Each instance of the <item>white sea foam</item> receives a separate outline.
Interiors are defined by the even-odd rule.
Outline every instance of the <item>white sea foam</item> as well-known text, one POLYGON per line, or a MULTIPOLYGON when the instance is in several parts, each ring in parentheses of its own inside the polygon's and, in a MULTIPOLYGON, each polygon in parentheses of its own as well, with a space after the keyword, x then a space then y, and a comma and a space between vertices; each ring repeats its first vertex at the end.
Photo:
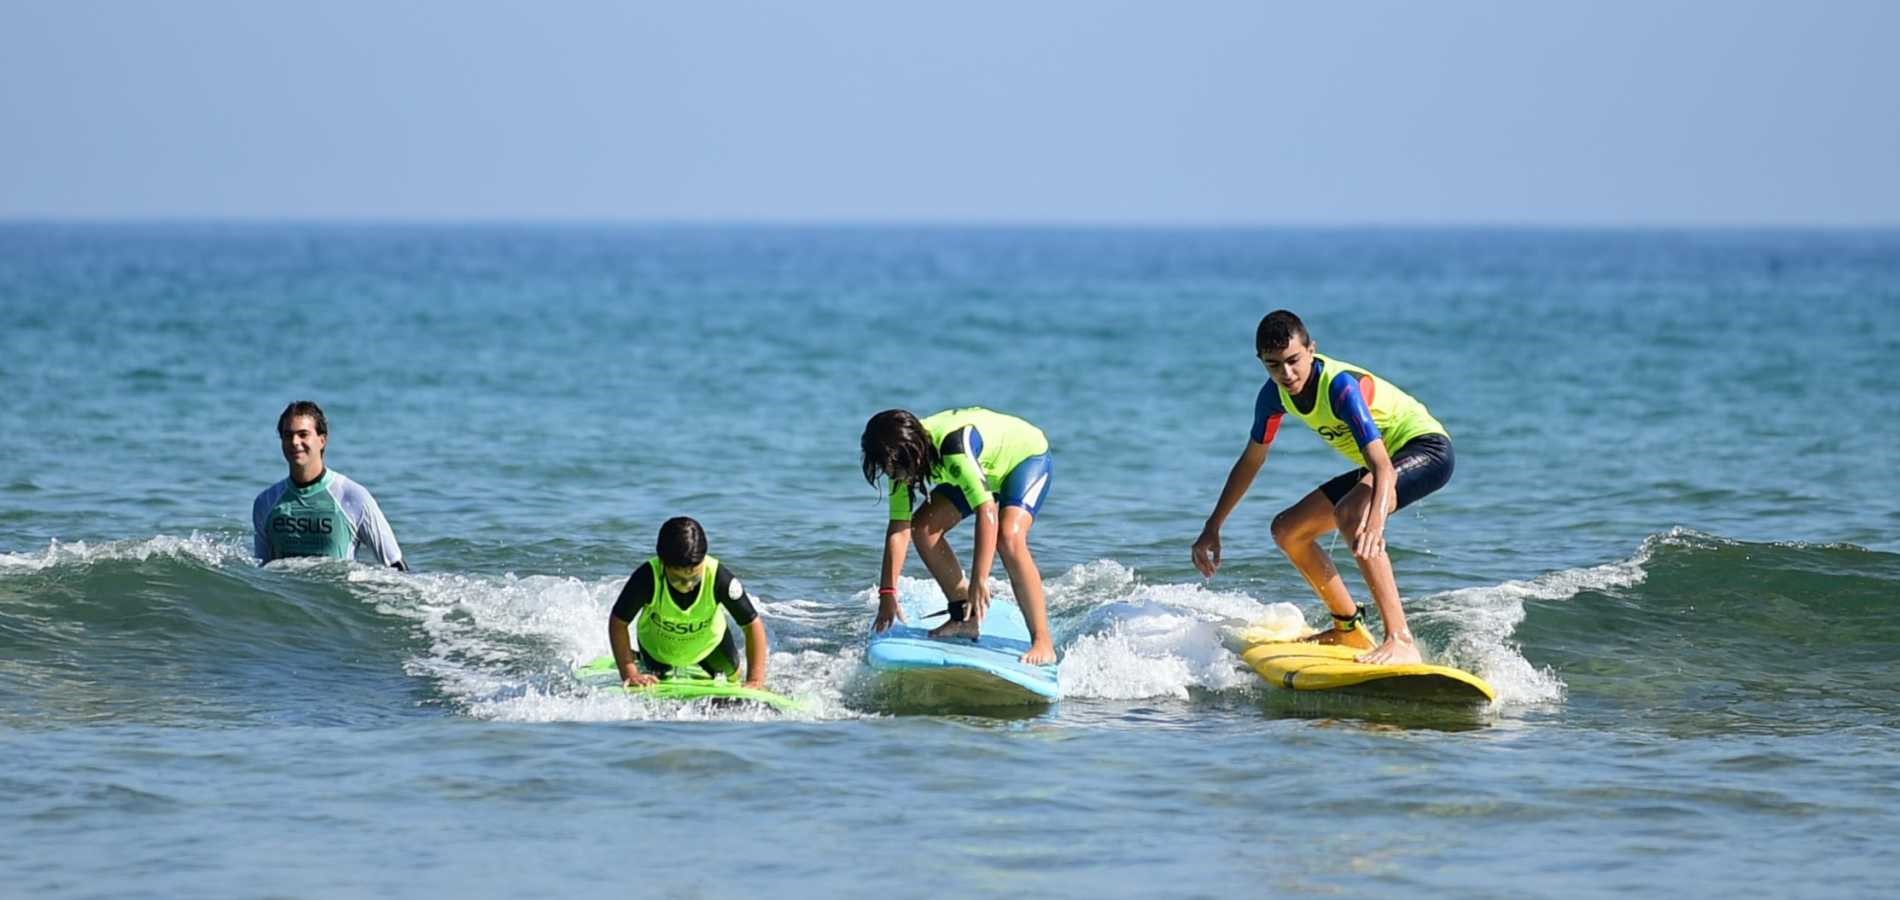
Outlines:
POLYGON ((1621 562, 1550 572, 1533 579, 1461 589, 1429 596, 1407 611, 1416 632, 1425 627, 1452 634, 1433 661, 1468 669, 1489 681, 1498 691, 1500 703, 1529 704, 1562 700, 1566 686, 1551 668, 1533 666, 1510 637, 1525 617, 1527 601, 1564 601, 1586 591, 1626 588, 1640 584, 1648 577, 1645 568, 1656 547, 1695 538, 1694 533, 1677 529, 1647 538, 1634 556, 1621 562))
POLYGON ((1219 691, 1250 686, 1253 676, 1241 669, 1227 642, 1230 626, 1266 615, 1268 607, 1241 592, 1210 590, 1199 584, 1145 584, 1133 569, 1112 560, 1099 560, 1075 567, 1049 582, 1051 606, 1065 611, 1085 610, 1064 652, 1062 686, 1064 697, 1126 700, 1153 697, 1187 698, 1191 688, 1219 691))
POLYGON ((37 553, 0 553, 0 573, 9 574, 38 571, 62 565, 80 565, 106 561, 146 561, 154 557, 188 558, 209 566, 219 566, 228 562, 251 561, 251 546, 243 540, 198 532, 186 537, 160 535, 149 538, 91 543, 82 541, 69 543, 52 540, 47 549, 37 553))
MULTIPOLYGON (((1310 629, 1305 612, 1290 603, 1266 603, 1243 592, 1211 590, 1200 584, 1144 584, 1130 568, 1105 560, 1077 567, 1049 582, 1052 607, 1087 610, 1063 652, 1064 697, 1114 699, 1187 697, 1190 689, 1225 690, 1255 687, 1259 680, 1241 664, 1234 650, 1248 639, 1288 639, 1310 629)), ((1645 567, 1657 545, 1698 539, 1698 535, 1679 530, 1649 538, 1632 558, 1604 565, 1552 572, 1533 579, 1457 590, 1406 601, 1413 628, 1442 636, 1426 646, 1428 660, 1474 671, 1498 689, 1500 704, 1531 704, 1561 700, 1565 687, 1553 670, 1531 664, 1512 637, 1525 615, 1526 601, 1567 599, 1583 591, 1633 586, 1646 578, 1645 567)))
MULTIPOLYGON (((757 716, 648 701, 578 688, 570 671, 608 651, 603 621, 624 579, 581 580, 573 577, 406 575, 373 567, 351 567, 347 577, 379 594, 381 611, 414 619, 431 642, 427 651, 409 662, 410 673, 431 678, 476 717, 528 721, 757 716)), ((1308 615, 1318 618, 1317 604, 1268 603, 1240 591, 1212 589, 1203 584, 1148 584, 1133 569, 1111 559, 1072 567, 1046 581, 1049 604, 1058 623, 1063 697, 1078 700, 1187 699, 1192 691, 1256 690, 1261 684, 1236 655, 1250 627, 1289 637, 1309 627, 1308 615)), ((1529 601, 1563 600, 1584 591, 1638 585, 1655 546, 1696 536, 1675 532, 1651 537, 1632 558, 1611 564, 1553 572, 1528 580, 1461 589, 1407 601, 1415 631, 1426 632, 1428 660, 1472 670, 1495 685, 1503 705, 1560 701, 1565 686, 1552 670, 1531 665, 1512 638, 1529 601)), ((815 717, 855 716, 843 699, 861 668, 861 641, 837 642, 839 629, 868 629, 878 601, 875 590, 866 588, 849 596, 850 614, 821 598, 760 599, 760 612, 775 628, 771 672, 772 688, 801 700, 815 717)), ((899 584, 906 614, 914 624, 944 607, 943 594, 931 578, 904 577, 899 584)), ((994 602, 1014 603, 1006 578, 993 580, 994 602)))
MULTIPOLYGON (((777 717, 771 713, 742 709, 712 709, 702 704, 665 704, 617 693, 584 689, 570 672, 609 651, 605 620, 625 578, 617 577, 589 582, 570 577, 504 575, 499 577, 444 575, 405 576, 386 570, 352 569, 350 579, 373 587, 382 597, 380 611, 414 619, 431 642, 426 652, 407 663, 409 674, 434 679, 446 694, 465 705, 472 716, 512 721, 574 721, 777 717)), ((770 657, 771 687, 804 703, 804 715, 819 717, 845 715, 840 687, 851 668, 836 654, 790 648, 780 643, 770 657)), ((759 601, 760 614, 769 622, 780 616, 796 618, 804 604, 759 601)))
POLYGON ((1080 636, 1068 647, 1062 670, 1062 689, 1066 698, 1133 699, 1152 697, 1187 698, 1190 686, 1218 690, 1243 687, 1251 676, 1236 669, 1234 655, 1224 646, 1222 626, 1193 613, 1173 610, 1156 603, 1116 603, 1102 610, 1109 623, 1103 630, 1080 636))

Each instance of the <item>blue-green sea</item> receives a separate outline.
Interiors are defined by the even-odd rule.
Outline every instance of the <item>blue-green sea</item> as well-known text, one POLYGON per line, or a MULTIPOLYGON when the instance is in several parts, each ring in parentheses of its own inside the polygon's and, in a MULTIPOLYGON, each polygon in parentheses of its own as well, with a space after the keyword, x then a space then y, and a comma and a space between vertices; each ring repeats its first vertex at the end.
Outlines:
MULTIPOLYGON (((1900 785, 1900 232, 184 224, 0 225, 0 895, 25 897, 852 896, 1206 897, 1879 896, 1892 888, 1900 785), (1389 537, 1405 604, 1428 658, 1480 673, 1500 696, 1480 709, 1278 691, 1240 663, 1238 631, 1291 605, 1316 625, 1325 612, 1270 540, 1270 518, 1347 464, 1292 424, 1224 533, 1226 565, 1207 582, 1188 551, 1247 435, 1263 370, 1251 343, 1260 316, 1282 306, 1303 315, 1322 352, 1366 366, 1423 401, 1453 434, 1458 470, 1447 488, 1393 517, 1389 537), (973 404, 1023 415, 1049 434, 1057 472, 1033 534, 1062 660, 1058 704, 1007 711, 892 703, 862 667, 887 507, 859 473, 857 436, 871 412, 973 404), (666 705, 583 687, 572 668, 607 651, 606 612, 664 519, 690 514, 756 597, 772 638, 771 687, 804 702, 804 713, 666 705), (329 464, 373 491, 416 571, 307 559, 258 568, 249 548, 252 497, 285 475, 274 420, 296 398, 320 402, 330 419, 329 464)), ((942 601, 914 554, 902 586, 919 609, 942 601)), ((1333 550, 1356 596, 1367 597, 1344 543, 1333 550)))

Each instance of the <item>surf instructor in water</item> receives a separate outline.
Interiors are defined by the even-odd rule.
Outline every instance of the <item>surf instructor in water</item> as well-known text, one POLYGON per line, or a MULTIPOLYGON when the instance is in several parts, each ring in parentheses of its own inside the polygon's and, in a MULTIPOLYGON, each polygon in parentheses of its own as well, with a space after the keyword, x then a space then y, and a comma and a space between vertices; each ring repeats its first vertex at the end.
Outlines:
POLYGON ((401 549, 381 509, 369 491, 341 473, 328 469, 325 460, 328 435, 327 420, 322 409, 313 401, 301 400, 290 403, 280 415, 277 426, 283 456, 288 465, 288 477, 259 493, 253 505, 254 552, 261 564, 288 557, 330 557, 353 559, 358 546, 368 548, 383 565, 408 571, 401 549))
POLYGON ((1271 377, 1258 394, 1250 440, 1231 470, 1218 500, 1191 552, 1194 564, 1204 577, 1212 578, 1221 563, 1221 528, 1264 464, 1282 418, 1290 414, 1317 432, 1326 442, 1358 467, 1327 481, 1273 518, 1272 536, 1332 614, 1333 627, 1308 639, 1370 650, 1358 660, 1367 663, 1414 663, 1422 660, 1405 618, 1385 541, 1387 515, 1441 488, 1453 474, 1454 458, 1448 433, 1422 403, 1361 367, 1321 355, 1298 315, 1278 309, 1261 320, 1256 333, 1256 352, 1271 377), (1318 538, 1336 529, 1345 535, 1386 626, 1385 638, 1375 647, 1366 630, 1363 614, 1318 538))
POLYGON ((1046 495, 1051 475, 1049 444, 1042 430, 1020 418, 976 406, 943 411, 921 419, 905 409, 882 410, 868 420, 861 437, 861 465, 865 480, 875 486, 880 475, 890 481, 889 516, 884 543, 875 631, 882 632, 903 618, 896 585, 912 541, 949 602, 949 621, 929 633, 934 638, 977 638, 990 602, 988 577, 999 552, 1030 633, 1031 645, 1020 661, 1034 665, 1054 664, 1056 655, 1049 626, 1043 582, 1029 546, 1029 534, 1046 495), (976 517, 972 565, 966 577, 945 535, 965 517, 976 517), (920 510, 912 508, 918 498, 928 498, 920 510))

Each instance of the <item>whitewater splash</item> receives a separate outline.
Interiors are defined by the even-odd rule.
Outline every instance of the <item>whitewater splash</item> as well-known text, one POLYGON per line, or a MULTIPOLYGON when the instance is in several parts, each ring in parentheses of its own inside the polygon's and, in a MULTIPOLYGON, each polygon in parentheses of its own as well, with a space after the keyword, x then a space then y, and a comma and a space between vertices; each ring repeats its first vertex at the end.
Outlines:
MULTIPOLYGON (((622 576, 589 581, 563 576, 402 575, 389 570, 361 569, 351 575, 380 595, 378 611, 413 619, 429 641, 428 651, 405 664, 410 675, 431 679, 450 700, 477 718, 527 722, 780 718, 770 711, 663 702, 585 687, 572 673, 590 660, 608 653, 606 618, 626 579, 622 576)), ((852 715, 843 705, 841 687, 856 659, 804 648, 812 643, 797 625, 811 617, 806 603, 754 598, 773 638, 769 674, 771 689, 799 700, 805 708, 800 717, 831 718, 852 715)))
POLYGON ((1659 546, 1682 540, 1686 532, 1678 528, 1666 534, 1649 536, 1631 558, 1603 565, 1555 571, 1527 580, 1508 581, 1497 585, 1459 589, 1429 596, 1407 611, 1416 631, 1427 628, 1450 635, 1436 661, 1472 671, 1492 684, 1499 694, 1499 702, 1526 704, 1561 701, 1566 688, 1552 668, 1531 665, 1511 637, 1525 618, 1528 601, 1561 602, 1584 593, 1636 586, 1647 578, 1646 566, 1659 546))
MULTIPOLYGON (((328 560, 295 560, 273 565, 294 574, 334 571, 378 612, 413 622, 427 647, 403 663, 408 675, 430 680, 450 706, 475 717, 514 721, 588 721, 735 715, 581 689, 572 672, 607 651, 606 617, 625 577, 410 574, 328 560)), ((1194 692, 1258 691, 1263 685, 1237 658, 1243 630, 1265 626, 1290 635, 1310 627, 1306 616, 1322 617, 1316 601, 1310 610, 1201 584, 1147 583, 1134 569, 1111 559, 1073 566, 1045 583, 1062 663, 1062 697, 1074 700, 1190 699, 1194 692)), ((1407 610, 1431 660, 1473 671, 1498 688, 1500 705, 1561 701, 1566 687, 1553 670, 1532 665, 1513 638, 1531 602, 1560 602, 1581 594, 1642 584, 1650 558, 1659 547, 1723 542, 1720 538, 1679 529, 1649 537, 1629 560, 1408 599, 1407 610)), ((858 717, 852 697, 877 596, 868 587, 839 601, 818 597, 758 598, 773 641, 771 688, 800 700, 815 718, 858 717)), ((196 533, 93 544, 53 542, 41 552, 0 554, 0 578, 115 560, 182 559, 210 568, 254 565, 247 543, 235 537, 196 533)), ((909 606, 939 609, 944 599, 933 580, 905 577, 900 585, 909 606)), ((1007 579, 996 579, 995 603, 1014 603, 1007 579)))
POLYGON ((190 559, 211 568, 237 562, 255 565, 250 544, 233 538, 194 532, 188 537, 161 535, 145 539, 110 541, 91 543, 83 541, 67 543, 51 541, 47 549, 38 553, 0 553, 0 576, 28 572, 37 572, 56 567, 110 561, 147 561, 153 558, 190 559))

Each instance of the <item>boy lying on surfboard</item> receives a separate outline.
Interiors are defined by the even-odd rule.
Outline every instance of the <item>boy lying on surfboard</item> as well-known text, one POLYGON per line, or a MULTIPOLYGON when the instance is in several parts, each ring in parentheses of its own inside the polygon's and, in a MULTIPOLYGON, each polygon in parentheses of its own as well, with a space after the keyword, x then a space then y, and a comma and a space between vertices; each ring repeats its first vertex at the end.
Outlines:
POLYGON ((707 536, 697 520, 678 516, 662 524, 656 544, 656 555, 632 572, 609 615, 608 631, 614 659, 625 687, 650 686, 669 674, 724 674, 730 682, 739 678, 736 645, 726 623, 726 612, 745 632, 744 687, 764 690, 769 655, 766 629, 741 581, 715 557, 707 554, 707 536), (638 641, 637 648, 629 642, 630 624, 638 641))
POLYGON ((1321 355, 1300 319, 1290 311, 1277 309, 1258 323, 1255 352, 1271 377, 1258 393, 1250 440, 1231 470, 1218 500, 1191 552, 1195 566, 1210 579, 1221 563, 1220 530, 1264 464, 1282 418, 1290 414, 1317 432, 1329 445, 1358 466, 1322 484, 1272 520, 1272 536, 1331 612, 1335 626, 1308 639, 1372 651, 1358 658, 1365 663, 1414 663, 1422 661, 1405 619, 1384 537, 1387 515, 1441 488, 1453 474, 1454 458, 1448 433, 1420 402, 1359 366, 1321 355), (1385 640, 1375 647, 1365 628, 1364 616, 1318 538, 1336 529, 1346 536, 1386 627, 1385 640))

